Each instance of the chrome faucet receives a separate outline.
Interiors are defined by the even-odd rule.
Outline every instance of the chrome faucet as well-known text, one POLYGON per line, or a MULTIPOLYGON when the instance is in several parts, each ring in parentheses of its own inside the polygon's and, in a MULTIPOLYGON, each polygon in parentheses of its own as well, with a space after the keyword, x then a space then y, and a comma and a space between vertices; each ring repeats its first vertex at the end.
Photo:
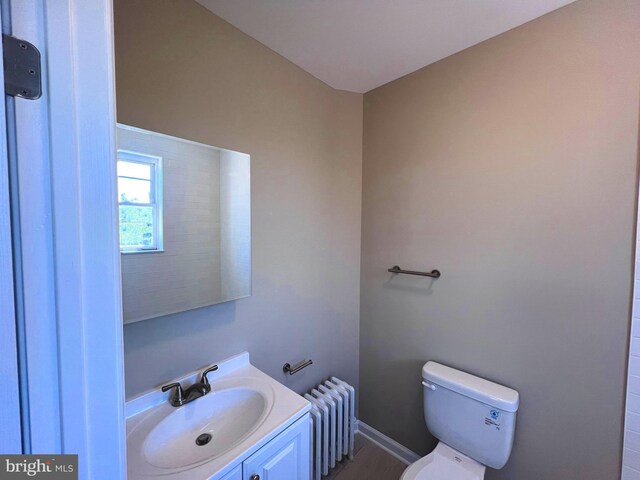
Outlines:
POLYGON ((184 405, 211 392, 211 386, 206 375, 219 369, 217 365, 213 365, 202 372, 200 381, 195 383, 187 388, 186 390, 183 390, 182 385, 178 382, 166 385, 162 387, 162 392, 165 392, 175 387, 174 393, 170 399, 171 406, 178 407, 184 405))

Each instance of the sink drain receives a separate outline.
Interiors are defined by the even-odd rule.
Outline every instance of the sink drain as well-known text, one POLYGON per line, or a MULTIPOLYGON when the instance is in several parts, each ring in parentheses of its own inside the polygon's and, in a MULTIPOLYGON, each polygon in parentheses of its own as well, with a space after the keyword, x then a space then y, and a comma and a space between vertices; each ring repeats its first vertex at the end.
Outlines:
POLYGON ((212 438, 212 435, 208 433, 203 433, 197 437, 195 441, 196 445, 201 446, 208 444, 212 438))

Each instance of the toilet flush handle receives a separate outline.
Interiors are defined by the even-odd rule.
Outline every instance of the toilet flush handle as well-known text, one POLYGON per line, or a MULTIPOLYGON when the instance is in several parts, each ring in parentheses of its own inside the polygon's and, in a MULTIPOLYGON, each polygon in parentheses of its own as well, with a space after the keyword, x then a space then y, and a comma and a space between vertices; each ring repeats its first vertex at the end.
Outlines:
POLYGON ((423 380, 422 383, 422 385, 428 388, 433 391, 437 390, 436 389, 436 386, 433 384, 427 383, 427 382, 423 380))

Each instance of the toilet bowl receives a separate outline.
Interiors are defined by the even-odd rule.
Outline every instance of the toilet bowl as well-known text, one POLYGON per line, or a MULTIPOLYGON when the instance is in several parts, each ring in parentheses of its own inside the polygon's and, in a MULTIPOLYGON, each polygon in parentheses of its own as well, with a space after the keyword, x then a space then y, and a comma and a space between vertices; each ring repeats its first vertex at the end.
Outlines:
POLYGON ((440 441, 434 451, 409 466, 402 475, 401 480, 483 480, 486 467, 500 469, 505 465, 510 455, 514 440, 516 413, 519 405, 519 394, 515 390, 434 362, 429 362, 423 367, 422 376, 424 416, 428 430, 440 441))
POLYGON ((400 480, 483 480, 486 468, 485 466, 468 457, 440 442, 436 447, 434 451, 409 466, 404 472, 400 480))

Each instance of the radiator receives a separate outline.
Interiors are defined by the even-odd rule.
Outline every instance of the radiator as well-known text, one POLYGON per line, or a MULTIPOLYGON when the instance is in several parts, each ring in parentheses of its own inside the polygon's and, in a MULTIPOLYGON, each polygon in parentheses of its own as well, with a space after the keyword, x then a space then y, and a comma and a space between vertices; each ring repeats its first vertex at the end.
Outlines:
POLYGON ((327 476, 330 470, 336 467, 336 463, 346 458, 353 459, 355 430, 356 426, 355 411, 355 389, 350 385, 334 376, 330 379, 319 385, 303 396, 312 403, 311 416, 313 423, 313 479, 318 480, 323 476, 327 476))

